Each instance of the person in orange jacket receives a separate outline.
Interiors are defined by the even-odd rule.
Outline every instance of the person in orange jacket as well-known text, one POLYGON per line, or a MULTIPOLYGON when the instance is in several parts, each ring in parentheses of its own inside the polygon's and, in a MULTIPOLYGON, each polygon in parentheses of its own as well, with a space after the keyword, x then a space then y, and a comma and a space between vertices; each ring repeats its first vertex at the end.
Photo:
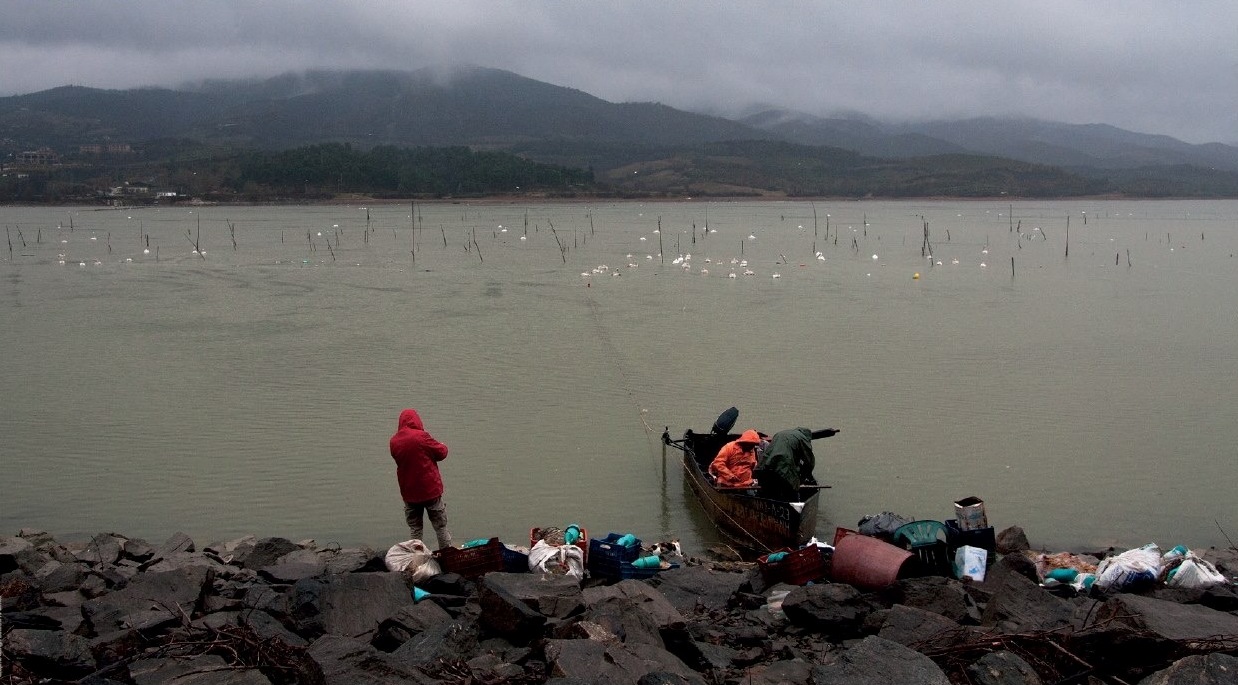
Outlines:
POLYGON ((756 448, 761 442, 760 434, 755 430, 750 429, 743 432, 738 439, 724 445, 709 466, 709 473, 714 476, 717 487, 748 487, 754 485, 753 472, 757 464, 756 448))

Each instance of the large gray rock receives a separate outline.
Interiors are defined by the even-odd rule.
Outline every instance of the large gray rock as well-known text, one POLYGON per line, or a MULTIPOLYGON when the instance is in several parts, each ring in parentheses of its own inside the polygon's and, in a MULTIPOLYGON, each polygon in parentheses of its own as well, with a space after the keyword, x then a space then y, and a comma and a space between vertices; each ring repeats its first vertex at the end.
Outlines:
POLYGON ((542 615, 551 618, 561 619, 580 614, 584 609, 583 595, 578 581, 565 575, 518 573, 501 573, 495 572, 484 575, 478 584, 485 589, 500 589, 517 598, 542 615))
POLYGON ((647 644, 663 649, 667 648, 660 634, 659 627, 650 614, 642 611, 637 603, 627 597, 615 596, 590 604, 584 615, 583 620, 603 627, 622 642, 632 644, 647 644))
POLYGON ((171 536, 163 543, 152 550, 151 559, 157 559, 174 554, 190 552, 194 552, 196 548, 192 539, 186 534, 182 532, 177 532, 171 536))
POLYGON ((716 570, 707 565, 689 566, 663 571, 647 581, 655 588, 680 612, 686 616, 703 611, 715 611, 725 609, 731 602, 741 587, 748 582, 748 577, 745 573, 716 570))
POLYGON ((0 536, 0 574, 7 573, 21 568, 25 565, 31 565, 34 560, 39 562, 36 569, 46 562, 37 551, 31 542, 21 537, 5 536, 0 536))
POLYGON ((553 639, 547 641, 545 651, 550 676, 554 678, 572 678, 601 685, 635 685, 645 675, 665 673, 680 676, 681 682, 705 684, 703 678, 685 665, 671 653, 652 646, 636 644, 604 643, 591 640, 563 640, 553 639))
POLYGON ((1074 608, 1070 602, 1047 592, 1037 584, 1017 573, 1009 573, 1004 575, 1000 584, 993 588, 993 594, 985 606, 981 624, 1005 633, 1023 633, 1058 629, 1071 625, 1074 608))
POLYGON ((305 579, 323 575, 327 568, 326 562, 313 550, 297 549, 282 556, 272 565, 259 568, 258 573, 260 577, 273 583, 284 584, 290 584, 305 579))
POLYGON ((298 549, 296 544, 282 537, 266 537, 256 540, 251 550, 250 548, 245 554, 238 549, 234 556, 234 563, 238 563, 246 568, 257 570, 275 564, 279 558, 298 549))
POLYGON ((996 536, 995 545, 997 553, 1002 555, 1015 554, 1030 550, 1031 546, 1024 530, 1018 526, 1012 526, 998 532, 996 536))
POLYGON ((391 652, 415 636, 436 626, 451 623, 453 618, 442 607, 431 601, 422 601, 412 605, 404 606, 394 615, 384 620, 380 625, 373 641, 375 646, 384 651, 391 652))
POLYGON ((453 621, 445 624, 437 624, 414 636, 390 654, 395 661, 411 667, 426 666, 445 660, 453 660, 467 657, 476 651, 478 644, 477 626, 464 622, 453 621))
POLYGON ((317 550, 317 553, 326 566, 326 573, 335 574, 356 572, 364 570, 375 571, 380 571, 385 568, 384 557, 374 550, 366 547, 358 548, 330 549, 317 550))
POLYGON ((394 683, 411 683, 415 685, 433 685, 437 682, 416 668, 405 664, 385 653, 379 651, 366 642, 338 635, 325 635, 310 644, 308 653, 322 669, 325 685, 390 685, 394 683))
POLYGON ((878 598, 889 606, 902 605, 923 609, 960 624, 979 624, 981 617, 981 610, 963 582, 955 579, 937 576, 925 577, 901 580, 889 587, 874 593, 878 598))
POLYGON ((212 577, 210 570, 199 567, 187 567, 165 572, 148 572, 138 576, 124 588, 84 602, 82 606, 84 615, 97 633, 111 632, 140 624, 147 625, 157 616, 164 616, 179 621, 182 616, 192 615, 201 601, 203 594, 209 590, 212 577))
POLYGON ((603 585, 586 588, 582 591, 583 599, 587 607, 614 597, 622 597, 630 600, 642 611, 650 616, 658 627, 663 630, 672 629, 676 630, 684 628, 685 618, 666 598, 663 594, 654 589, 650 584, 640 580, 628 579, 612 585, 603 585))
POLYGON ((905 685, 950 685, 948 678, 932 660, 920 653, 880 637, 870 636, 848 649, 828 654, 824 663, 813 668, 813 685, 887 685, 894 683, 905 685))
POLYGON ((1024 660, 1012 652, 1002 650, 986 654, 968 666, 966 670, 974 685, 1042 685, 1042 680, 1033 668, 1024 660))
POLYGON ((1147 631, 1167 640, 1195 640, 1224 635, 1238 635, 1238 616, 1197 605, 1185 605, 1133 594, 1122 594, 1108 599, 1095 613, 1095 622, 1113 621, 1141 631, 1147 631))
POLYGON ((846 584, 827 583, 796 587, 783 600, 782 609, 789 621, 794 625, 816 632, 822 633, 831 640, 849 639, 859 635, 865 619, 875 608, 855 587, 846 584))
POLYGON ((877 636, 910 647, 916 643, 950 644, 957 640, 964 631, 958 623, 934 612, 919 608, 901 605, 897 605, 884 613, 884 619, 877 636))
POLYGON ((95 671, 95 660, 90 650, 90 641, 77 635, 58 630, 13 629, 4 636, 5 651, 16 661, 32 672, 43 677, 66 679, 75 679, 95 671))
POLYGON ((326 633, 366 639, 371 638, 382 621, 414 602, 411 593, 401 573, 362 573, 323 577, 299 581, 292 588, 288 609, 297 631, 304 636, 313 637, 326 633))
POLYGON ((130 665, 129 671, 135 685, 270 685, 270 680, 257 669, 231 668, 222 657, 214 655, 200 655, 187 657, 169 657, 145 659, 139 660, 130 665))
POLYGON ((1140 681, 1139 685, 1232 685, 1238 682, 1238 658, 1217 652, 1204 655, 1194 655, 1178 660, 1168 668, 1150 675, 1140 681))
POLYGON ((743 684, 748 685, 812 685, 812 679, 813 665, 801 659, 784 659, 755 665, 745 670, 743 684))
POLYGON ((540 639, 548 618, 508 589, 511 584, 492 581, 490 576, 509 575, 492 573, 483 577, 479 592, 480 617, 479 624, 486 632, 521 644, 540 639))
POLYGON ((144 565, 143 571, 147 573, 153 572, 157 573, 192 567, 206 569, 219 576, 226 577, 232 574, 235 569, 227 566, 203 553, 189 551, 185 552, 170 552, 153 555, 144 565))
POLYGON ((42 592, 46 594, 70 591, 80 587, 86 575, 86 568, 83 563, 77 562, 63 563, 51 558, 44 566, 36 571, 33 575, 42 592))

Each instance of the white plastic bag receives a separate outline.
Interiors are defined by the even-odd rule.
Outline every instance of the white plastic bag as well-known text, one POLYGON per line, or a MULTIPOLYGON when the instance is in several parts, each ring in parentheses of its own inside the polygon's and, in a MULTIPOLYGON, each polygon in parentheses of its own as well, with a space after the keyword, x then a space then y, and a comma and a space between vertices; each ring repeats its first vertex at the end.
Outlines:
POLYGON ((539 540, 529 551, 529 567, 532 572, 552 573, 566 575, 580 580, 584 578, 584 560, 583 551, 575 545, 554 546, 543 540, 539 540))
POLYGON ((1198 557, 1192 552, 1188 552, 1185 558, 1169 578, 1166 584, 1171 587, 1194 588, 1204 588, 1227 583, 1226 577, 1216 569, 1214 565, 1207 561, 1198 557))
POLYGON ((442 573, 441 569, 437 561, 433 558, 432 553, 421 540, 413 539, 393 545, 387 552, 384 560, 387 570, 394 572, 403 572, 409 574, 414 582, 418 582, 442 573))
POLYGON ((969 578, 978 582, 983 582, 987 564, 987 549, 964 545, 956 550, 954 564, 955 576, 960 579, 969 578))
POLYGON ((1154 542, 1142 547, 1129 550, 1118 555, 1104 559, 1097 568, 1095 585, 1105 591, 1123 591, 1155 582, 1159 576, 1162 558, 1159 548, 1154 542))

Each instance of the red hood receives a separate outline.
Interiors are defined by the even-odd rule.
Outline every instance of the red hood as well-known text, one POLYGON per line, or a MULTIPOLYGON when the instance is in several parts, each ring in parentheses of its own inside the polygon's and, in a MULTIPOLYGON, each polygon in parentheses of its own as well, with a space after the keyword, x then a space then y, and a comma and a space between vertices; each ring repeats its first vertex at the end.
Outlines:
POLYGON ((400 413, 398 421, 398 427, 402 429, 407 428, 418 430, 424 430, 424 426, 421 418, 415 409, 407 408, 400 413))

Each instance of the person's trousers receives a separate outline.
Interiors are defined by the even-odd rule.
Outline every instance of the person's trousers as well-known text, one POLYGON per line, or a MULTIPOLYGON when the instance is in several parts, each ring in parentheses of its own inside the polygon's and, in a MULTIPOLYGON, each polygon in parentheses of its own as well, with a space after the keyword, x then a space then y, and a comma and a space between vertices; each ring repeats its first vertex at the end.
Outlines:
POLYGON ((441 497, 425 502, 415 503, 405 502, 405 509, 406 521, 409 527, 411 539, 423 540, 423 515, 427 514, 436 535, 439 549, 452 546, 452 538, 447 526, 447 517, 446 506, 441 497))

